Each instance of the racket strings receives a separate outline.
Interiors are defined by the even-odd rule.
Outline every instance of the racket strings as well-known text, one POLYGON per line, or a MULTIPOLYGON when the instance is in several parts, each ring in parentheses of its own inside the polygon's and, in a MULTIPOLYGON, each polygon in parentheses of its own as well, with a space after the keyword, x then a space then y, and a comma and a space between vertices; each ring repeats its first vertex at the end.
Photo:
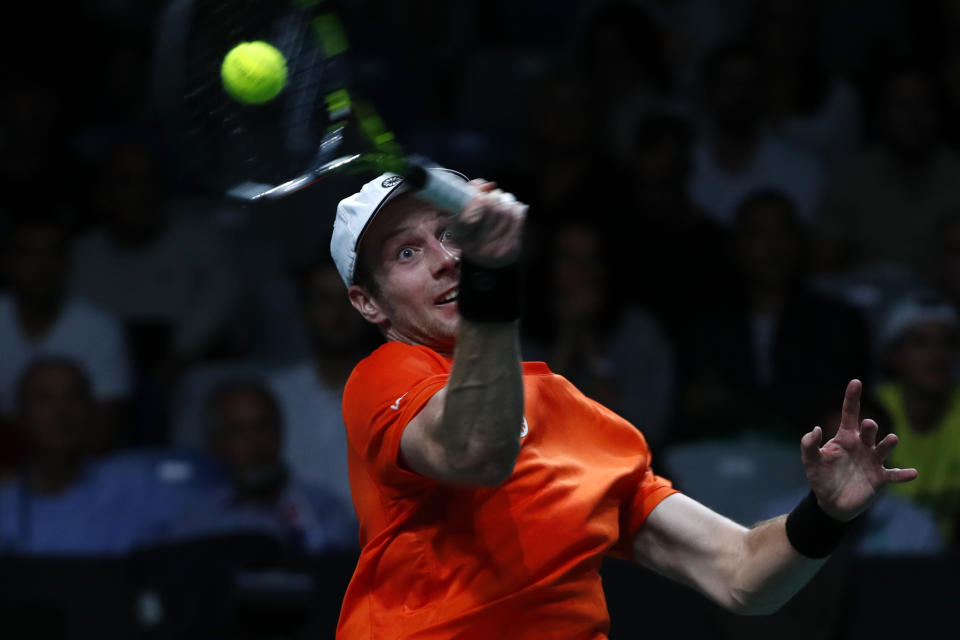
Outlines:
POLYGON ((216 182, 224 184, 241 180, 279 181, 299 172, 314 159, 329 119, 322 92, 336 83, 345 83, 345 74, 328 61, 317 44, 308 19, 309 9, 269 0, 198 0, 193 3, 193 18, 187 38, 183 74, 181 107, 186 146, 194 151, 189 159, 208 172, 216 182), (268 103, 251 107, 234 102, 223 90, 220 79, 220 66, 226 53, 240 41, 266 40, 282 51, 288 62, 288 85, 278 98, 268 103))

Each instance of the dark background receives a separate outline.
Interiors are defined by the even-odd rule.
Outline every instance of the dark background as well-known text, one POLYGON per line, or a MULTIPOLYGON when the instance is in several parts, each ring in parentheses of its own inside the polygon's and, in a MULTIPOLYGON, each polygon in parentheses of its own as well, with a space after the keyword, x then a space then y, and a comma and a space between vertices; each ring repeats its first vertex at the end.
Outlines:
MULTIPOLYGON (((960 460, 959 414, 949 409, 959 371, 954 320, 945 320, 911 370, 902 337, 928 315, 891 334, 898 300, 922 297, 922 308, 950 309, 960 302, 960 1, 649 0, 645 2, 344 0, 338 4, 352 46, 354 91, 371 99, 405 147, 472 176, 492 179, 530 205, 523 328, 525 357, 544 360, 587 393, 634 421, 653 446, 655 467, 684 491, 749 524, 803 488, 799 462, 775 480, 766 470, 814 424, 830 424, 849 378, 866 381, 865 416, 875 417, 885 431, 897 426, 884 399, 872 391, 886 385, 913 390, 945 459, 960 460)), ((11 1, 2 8, 6 66, 0 110, 0 215, 5 261, 15 250, 11 232, 24 226, 52 226, 63 232, 71 256, 65 289, 86 296, 118 318, 131 364, 107 425, 89 448, 89 464, 127 453, 201 455, 203 433, 186 433, 179 398, 208 391, 193 373, 221 367, 236 379, 306 359, 320 367, 361 357, 371 342, 365 333, 342 337, 303 320, 304 290, 330 265, 328 243, 335 207, 348 185, 331 183, 270 205, 242 205, 210 192, 180 165, 156 113, 149 76, 160 3, 152 0, 82 0, 54 5, 11 1), (173 228, 196 275, 180 270, 202 303, 144 304, 122 280, 103 286, 96 237, 111 239, 144 256, 173 228), (190 339, 182 332, 202 314, 211 319, 190 339)), ((208 637, 212 628, 259 637, 329 637, 357 550, 304 554, 238 535, 100 555, 39 557, 0 546, 0 630, 8 637, 159 637, 208 637), (237 578, 240 568, 285 575, 261 590, 237 578)), ((944 623, 956 560, 960 484, 936 494, 904 495, 900 530, 873 544, 862 530, 793 604, 765 624, 730 619, 693 594, 617 564, 606 571, 615 638, 646 634, 865 636, 878 616, 915 633, 944 623), (938 544, 924 545, 913 539, 912 521, 940 524, 938 544)), ((36 448, 13 401, 1 409, 0 476, 15 482, 36 448)), ((6 266, 2 283, 9 296, 21 296, 6 266)))

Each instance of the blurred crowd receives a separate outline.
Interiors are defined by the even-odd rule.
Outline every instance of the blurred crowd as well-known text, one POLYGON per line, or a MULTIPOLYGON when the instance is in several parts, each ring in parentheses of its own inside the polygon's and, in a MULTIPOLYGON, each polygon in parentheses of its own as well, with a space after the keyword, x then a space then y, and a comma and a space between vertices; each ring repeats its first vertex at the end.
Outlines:
MULTIPOLYGON (((960 72, 960 0, 560 0, 461 2, 389 0, 344 0, 338 4, 354 49, 353 84, 373 101, 407 148, 476 177, 492 179, 530 205, 523 333, 524 359, 541 360, 635 424, 653 445, 655 467, 692 495, 748 524, 790 507, 805 485, 797 443, 814 424, 834 429, 845 385, 852 377, 865 381, 864 414, 901 438, 888 466, 916 466, 921 477, 882 496, 850 552, 863 554, 942 553, 960 547, 960 72)), ((330 184, 270 205, 244 206, 204 189, 179 169, 157 120, 149 77, 159 1, 90 0, 70 4, 52 23, 45 7, 21 2, 4 7, 6 42, 27 42, 31 53, 0 101, 0 354, 0 555, 125 554, 146 546, 235 532, 259 532, 310 555, 352 549, 357 544, 340 407, 340 391, 354 364, 381 340, 351 308, 327 250, 336 201, 348 194, 330 184)))

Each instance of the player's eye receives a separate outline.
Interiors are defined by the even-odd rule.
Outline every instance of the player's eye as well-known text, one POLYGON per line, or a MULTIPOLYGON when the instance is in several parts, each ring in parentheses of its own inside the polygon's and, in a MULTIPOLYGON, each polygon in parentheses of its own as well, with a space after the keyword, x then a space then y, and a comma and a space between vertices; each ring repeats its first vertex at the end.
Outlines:
POLYGON ((404 247, 399 250, 398 255, 399 260, 408 260, 414 257, 415 252, 413 248, 409 247, 404 247))

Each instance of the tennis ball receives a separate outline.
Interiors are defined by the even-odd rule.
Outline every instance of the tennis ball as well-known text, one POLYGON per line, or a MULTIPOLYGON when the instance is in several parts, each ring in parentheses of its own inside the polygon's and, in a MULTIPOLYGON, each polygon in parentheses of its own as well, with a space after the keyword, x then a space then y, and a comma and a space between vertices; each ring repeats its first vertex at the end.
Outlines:
POLYGON ((262 104, 275 98, 286 85, 288 73, 285 57, 278 49, 264 41, 242 42, 230 50, 224 58, 221 68, 221 76, 224 88, 231 97, 244 104, 262 104))

